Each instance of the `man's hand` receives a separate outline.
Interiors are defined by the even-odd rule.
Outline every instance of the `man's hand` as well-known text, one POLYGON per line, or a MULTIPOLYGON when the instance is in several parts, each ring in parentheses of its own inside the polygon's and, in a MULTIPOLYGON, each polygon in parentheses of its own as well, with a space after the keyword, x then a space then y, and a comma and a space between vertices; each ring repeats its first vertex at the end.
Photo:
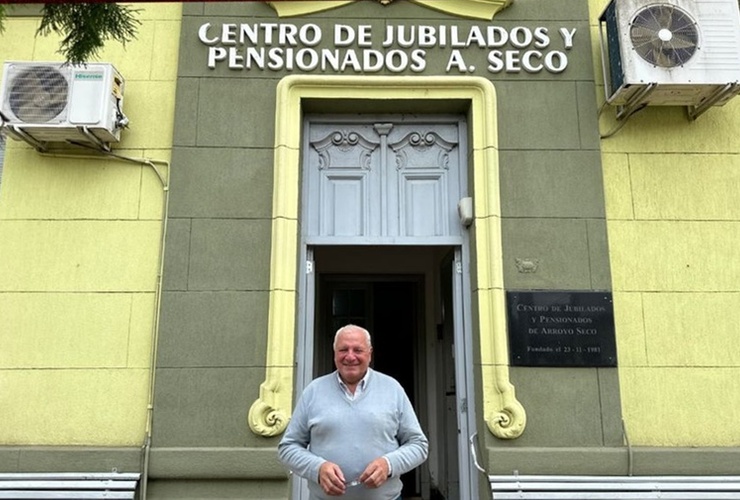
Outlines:
POLYGON ((326 460, 320 467, 319 474, 319 484, 325 493, 330 496, 339 496, 345 494, 345 479, 342 471, 339 466, 326 460))
POLYGON ((387 481, 389 472, 388 463, 385 458, 381 457, 374 460, 370 463, 362 474, 359 479, 363 485, 369 488, 377 488, 384 484, 387 481))

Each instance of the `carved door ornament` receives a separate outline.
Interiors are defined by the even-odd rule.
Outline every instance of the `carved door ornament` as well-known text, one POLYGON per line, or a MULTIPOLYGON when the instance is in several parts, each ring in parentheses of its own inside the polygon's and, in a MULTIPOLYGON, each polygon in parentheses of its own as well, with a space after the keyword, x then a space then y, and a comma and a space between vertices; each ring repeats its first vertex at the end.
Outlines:
POLYGON ((408 155, 406 148, 411 148, 416 152, 417 160, 416 167, 427 168, 436 168, 447 169, 449 165, 449 154, 457 144, 449 142, 439 136, 436 132, 431 131, 426 133, 414 132, 407 134, 404 138, 397 142, 389 145, 396 155, 396 165, 399 170, 408 167, 408 155))
POLYGON ((375 142, 367 139, 354 131, 339 130, 330 134, 321 140, 311 143, 311 145, 317 152, 319 156, 319 162, 318 169, 323 170, 332 167, 333 164, 338 166, 357 165, 365 170, 370 168, 371 155, 379 145, 379 142, 375 142))

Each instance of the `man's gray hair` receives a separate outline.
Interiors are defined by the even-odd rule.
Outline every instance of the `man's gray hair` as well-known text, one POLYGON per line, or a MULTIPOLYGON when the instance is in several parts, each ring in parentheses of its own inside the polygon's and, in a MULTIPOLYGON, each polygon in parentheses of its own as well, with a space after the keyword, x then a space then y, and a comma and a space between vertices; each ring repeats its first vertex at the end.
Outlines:
POLYGON ((359 326, 351 324, 348 324, 338 329, 334 337, 333 346, 333 350, 336 350, 337 340, 341 334, 353 331, 358 331, 364 334, 368 347, 372 348, 371 336, 368 330, 359 326))

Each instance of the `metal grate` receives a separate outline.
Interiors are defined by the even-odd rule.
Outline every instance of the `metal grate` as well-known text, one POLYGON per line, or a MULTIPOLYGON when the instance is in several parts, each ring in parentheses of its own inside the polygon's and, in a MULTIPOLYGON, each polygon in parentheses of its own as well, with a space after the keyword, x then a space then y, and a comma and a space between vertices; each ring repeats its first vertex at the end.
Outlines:
POLYGON ((25 68, 13 74, 7 99, 8 108, 18 120, 27 123, 48 123, 58 117, 67 107, 69 86, 66 78, 60 71, 52 67, 39 65, 25 68))
POLYGON ((670 68, 682 65, 692 58, 698 48, 699 36, 696 22, 684 11, 670 4, 648 6, 636 15, 630 26, 630 38, 636 53, 646 61, 659 67, 670 68))

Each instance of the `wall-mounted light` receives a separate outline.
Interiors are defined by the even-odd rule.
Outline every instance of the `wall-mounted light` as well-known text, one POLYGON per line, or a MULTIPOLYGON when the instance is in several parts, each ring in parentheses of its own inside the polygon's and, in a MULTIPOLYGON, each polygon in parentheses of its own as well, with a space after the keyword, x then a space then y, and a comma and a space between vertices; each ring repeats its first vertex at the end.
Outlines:
POLYGON ((458 212, 460 219, 461 224, 465 227, 469 227, 472 223, 474 218, 473 207, 473 201, 471 197, 466 197, 461 199, 458 203, 458 212))

